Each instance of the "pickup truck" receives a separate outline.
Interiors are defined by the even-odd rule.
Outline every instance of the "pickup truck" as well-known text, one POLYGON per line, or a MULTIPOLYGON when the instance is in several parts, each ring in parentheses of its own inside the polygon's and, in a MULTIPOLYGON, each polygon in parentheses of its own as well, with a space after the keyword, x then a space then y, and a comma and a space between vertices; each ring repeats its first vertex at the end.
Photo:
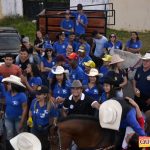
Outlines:
POLYGON ((15 28, 11 27, 0 27, 0 62, 2 58, 6 53, 10 53, 15 56, 18 55, 19 51, 20 51, 21 39, 21 38, 18 32, 15 28))

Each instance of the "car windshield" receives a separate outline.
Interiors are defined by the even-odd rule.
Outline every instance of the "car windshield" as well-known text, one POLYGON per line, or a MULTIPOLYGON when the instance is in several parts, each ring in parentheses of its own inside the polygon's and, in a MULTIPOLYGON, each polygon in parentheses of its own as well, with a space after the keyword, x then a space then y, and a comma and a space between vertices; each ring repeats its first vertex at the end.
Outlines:
POLYGON ((0 50, 14 50, 19 49, 21 43, 19 38, 17 34, 11 34, 13 33, 9 34, 7 33, 5 34, 0 34, 0 50))

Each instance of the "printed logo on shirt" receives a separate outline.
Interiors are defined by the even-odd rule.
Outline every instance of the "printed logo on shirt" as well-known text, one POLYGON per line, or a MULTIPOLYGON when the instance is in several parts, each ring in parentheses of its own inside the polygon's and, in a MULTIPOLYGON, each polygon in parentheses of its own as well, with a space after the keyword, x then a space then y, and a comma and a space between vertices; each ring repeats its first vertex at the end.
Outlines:
POLYGON ((62 45, 62 48, 65 49, 65 45, 62 45))
POLYGON ((74 105, 70 105, 70 109, 73 109, 74 107, 74 105))
POLYGON ((66 94, 68 92, 66 91, 68 90, 64 89, 62 90, 63 94, 66 94))
POLYGON ((137 76, 138 80, 140 78, 140 74, 138 74, 137 76))
POLYGON ((139 139, 139 147, 143 147, 142 148, 146 147, 150 147, 150 137, 142 136, 140 136, 139 139))
POLYGON ((45 113, 40 113, 40 118, 45 118, 45 113))
POLYGON ((75 75, 72 75, 72 78, 75 79, 75 75))
POLYGON ((84 90, 87 92, 90 90, 88 88, 84 90))
POLYGON ((147 75, 147 80, 150 81, 150 74, 148 77, 147 75))
POLYGON ((139 47, 137 46, 139 45, 135 45, 135 48, 139 47))
POLYGON ((117 81, 117 77, 113 78, 116 80, 114 81, 117 81))
POLYGON ((13 105, 16 106, 18 105, 18 101, 12 101, 13 105))
POLYGON ((94 94, 98 94, 98 90, 96 89, 94 89, 94 94))

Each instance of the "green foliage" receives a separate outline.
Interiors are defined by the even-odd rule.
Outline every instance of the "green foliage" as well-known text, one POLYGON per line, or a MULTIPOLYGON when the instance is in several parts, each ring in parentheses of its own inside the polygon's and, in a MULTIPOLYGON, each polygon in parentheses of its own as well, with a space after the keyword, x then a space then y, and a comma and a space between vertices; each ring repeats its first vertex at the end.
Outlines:
POLYGON ((0 26, 5 26, 9 27, 10 26, 16 28, 20 34, 21 35, 29 36, 29 37, 32 43, 34 41, 36 28, 36 24, 34 23, 33 23, 26 18, 18 17, 8 17, 6 18, 5 18, 1 20, 0 21, 0 26))

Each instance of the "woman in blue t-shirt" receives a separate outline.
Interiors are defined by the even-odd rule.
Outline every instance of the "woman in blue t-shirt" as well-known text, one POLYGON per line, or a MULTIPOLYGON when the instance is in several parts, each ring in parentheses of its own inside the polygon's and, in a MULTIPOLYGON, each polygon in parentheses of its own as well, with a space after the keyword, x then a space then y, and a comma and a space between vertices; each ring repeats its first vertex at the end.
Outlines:
POLYGON ((140 40, 137 32, 131 32, 131 39, 127 41, 126 46, 126 50, 132 53, 136 53, 134 54, 138 53, 139 54, 142 47, 142 43, 141 40, 140 40))
POLYGON ((50 72, 52 67, 55 66, 56 62, 55 64, 54 58, 53 47, 51 46, 47 46, 45 50, 45 54, 44 55, 41 59, 41 62, 40 67, 42 75, 43 85, 50 86, 48 84, 48 80, 47 80, 49 72, 50 72))
POLYGON ((5 119, 6 137, 7 141, 6 146, 8 146, 6 149, 9 147, 9 140, 18 134, 23 130, 23 126, 25 121, 25 119, 27 112, 27 97, 24 92, 25 87, 21 82, 21 78, 18 77, 13 75, 10 75, 10 77, 5 78, 1 81, 4 82, 6 85, 6 92, 4 93, 5 95, 5 102, 6 106, 5 115, 5 119))
POLYGON ((36 97, 32 102, 30 107, 29 116, 27 123, 30 128, 31 126, 31 132, 37 136, 41 142, 42 146, 42 150, 49 150, 49 143, 48 139, 49 131, 49 126, 54 123, 56 123, 57 113, 54 108, 52 104, 50 103, 48 94, 49 92, 48 88, 45 86, 39 86, 37 89, 36 93, 36 97))
POLYGON ((104 47, 105 47, 109 54, 113 54, 113 52, 114 54, 113 49, 118 49, 122 50, 122 42, 118 40, 117 41, 117 37, 116 34, 111 34, 110 36, 109 34, 109 39, 107 43, 106 43, 104 47))
POLYGON ((102 89, 99 83, 99 73, 97 69, 93 68, 92 68, 89 73, 88 75, 89 79, 88 85, 85 85, 84 90, 85 88, 85 92, 84 93, 95 100, 98 101, 102 92, 102 89))
POLYGON ((64 68, 61 66, 57 66, 57 67, 52 69, 52 73, 54 74, 51 85, 51 94, 52 98, 51 96, 52 101, 56 104, 56 108, 57 107, 59 112, 60 112, 62 105, 63 101, 64 103, 65 98, 69 97, 70 93, 70 85, 71 85, 69 81, 67 80, 64 68))

